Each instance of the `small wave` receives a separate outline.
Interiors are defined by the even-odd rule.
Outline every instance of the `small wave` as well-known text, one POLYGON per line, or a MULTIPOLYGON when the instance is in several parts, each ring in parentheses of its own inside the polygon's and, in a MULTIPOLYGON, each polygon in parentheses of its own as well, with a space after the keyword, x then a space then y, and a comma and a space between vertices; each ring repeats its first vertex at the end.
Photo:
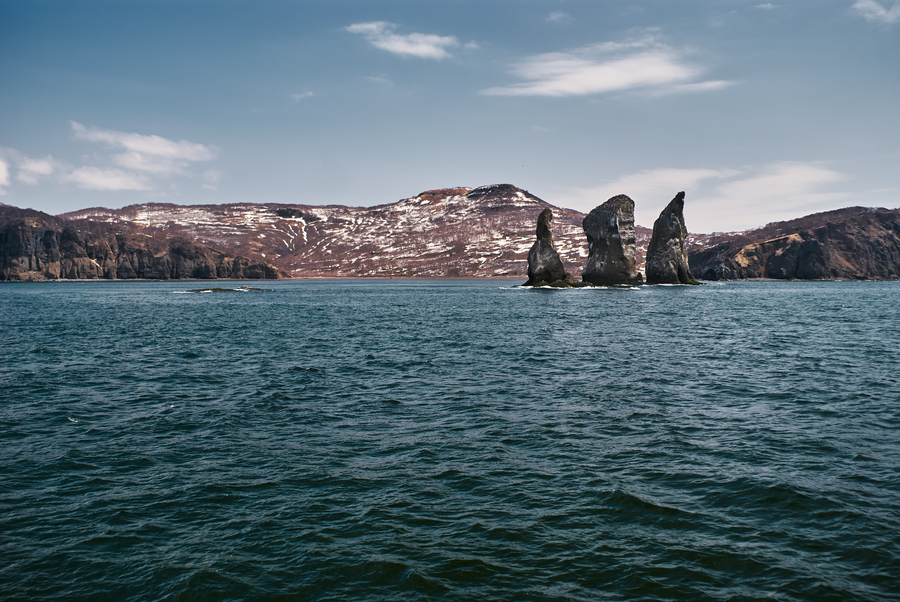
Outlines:
POLYGON ((199 289, 191 289, 183 291, 173 291, 173 293, 183 294, 186 293, 211 293, 234 292, 269 292, 273 289, 267 289, 256 287, 252 287, 244 285, 236 288, 215 287, 199 289))

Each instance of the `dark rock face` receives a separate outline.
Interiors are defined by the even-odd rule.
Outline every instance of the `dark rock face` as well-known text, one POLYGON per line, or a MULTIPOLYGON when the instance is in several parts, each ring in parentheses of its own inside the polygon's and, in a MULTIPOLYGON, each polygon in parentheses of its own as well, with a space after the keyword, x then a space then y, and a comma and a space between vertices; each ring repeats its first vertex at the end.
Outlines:
POLYGON ((683 213, 685 193, 682 191, 668 204, 654 224, 653 231, 647 252, 645 272, 648 283, 691 284, 697 283, 691 274, 686 249, 687 232, 683 213))
POLYGON ((639 284, 643 282, 635 267, 635 247, 634 202, 627 195, 619 195, 610 199, 590 212, 583 220, 583 228, 587 237, 589 246, 589 255, 582 273, 582 280, 596 285, 639 284))
POLYGON ((861 279, 894 280, 900 279, 900 210, 869 209, 857 207, 817 214, 789 222, 771 224, 758 231, 728 239, 715 241, 713 245, 689 256, 692 273, 703 279, 711 280, 760 278, 817 280, 826 279, 861 279))
POLYGON ((66 221, 35 211, 4 208, 0 218, 0 281, 28 281, 61 279, 219 279, 272 279, 280 277, 277 269, 265 263, 253 262, 243 257, 230 257, 213 248, 181 238, 154 237, 146 234, 117 232, 110 226, 66 221))
POLYGON ((536 232, 537 240, 531 248, 528 255, 528 280, 525 285, 535 285, 541 282, 550 283, 566 280, 566 272, 558 253, 554 247, 551 229, 552 213, 551 209, 547 208, 542 211, 538 219, 536 232))

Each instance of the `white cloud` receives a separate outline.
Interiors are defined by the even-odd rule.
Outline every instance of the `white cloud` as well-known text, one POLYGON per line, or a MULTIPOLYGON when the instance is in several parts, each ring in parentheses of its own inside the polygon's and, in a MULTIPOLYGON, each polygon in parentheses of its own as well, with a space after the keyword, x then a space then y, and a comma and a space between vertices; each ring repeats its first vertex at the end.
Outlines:
POLYGON ((573 20, 571 16, 567 13, 560 11, 554 11, 549 13, 545 20, 548 22, 562 24, 571 22, 573 20))
POLYGON ((0 196, 4 195, 6 194, 5 187, 9 185, 10 181, 9 174, 9 167, 8 163, 4 160, 0 158, 0 196))
POLYGON ((844 180, 844 175, 815 163, 795 162, 781 162, 766 166, 740 178, 724 182, 696 200, 692 208, 701 218, 698 225, 704 225, 704 230, 695 227, 693 231, 730 230, 758 227, 770 222, 794 218, 813 213, 841 207, 849 202, 848 194, 834 190, 833 185, 844 180))
POLYGON ((778 7, 779 6, 771 3, 765 3, 763 4, 759 4, 754 7, 756 8, 766 10, 772 10, 778 7))
POLYGON ((394 84, 389 78, 381 76, 367 76, 365 79, 375 84, 386 87, 393 87, 394 84))
POLYGON ((853 4, 852 9, 869 21, 872 22, 877 22, 890 25, 900 21, 900 4, 895 3, 893 7, 889 9, 885 8, 881 3, 875 0, 858 0, 853 4))
POLYGON ((138 191, 151 189, 144 177, 118 169, 107 169, 92 167, 80 167, 66 176, 66 180, 74 183, 80 188, 92 190, 109 191, 132 190, 138 191))
POLYGON ((512 73, 525 82, 482 90, 481 94, 509 96, 543 96, 558 97, 597 94, 634 89, 647 89, 655 93, 708 91, 721 88, 730 83, 720 80, 707 82, 695 81, 706 69, 685 60, 682 52, 661 43, 650 35, 642 39, 623 42, 610 42, 591 45, 568 52, 546 53, 527 58, 513 67, 512 73))
POLYGON ((156 135, 146 135, 93 128, 71 121, 71 125, 76 137, 92 142, 104 143, 120 151, 108 158, 116 168, 83 167, 72 172, 66 179, 84 188, 99 190, 149 190, 152 186, 146 175, 165 177, 190 174, 189 168, 192 162, 203 162, 213 160, 219 152, 216 147, 183 140, 175 141, 156 135))
MULTIPOLYGON (((191 178, 194 174, 189 170, 193 163, 209 161, 215 158, 218 152, 216 147, 182 140, 176 141, 154 135, 145 135, 88 127, 73 121, 69 123, 76 137, 87 141, 102 143, 112 148, 112 153, 96 153, 91 155, 93 165, 74 166, 49 155, 43 158, 31 158, 12 148, 0 147, 0 159, 3 165, 3 178, 0 182, 0 191, 10 183, 10 171, 14 169, 16 181, 32 185, 40 184, 40 180, 52 177, 58 183, 73 184, 82 189, 104 191, 141 191, 155 189, 159 177, 185 176, 191 178)), ((212 186, 221 174, 211 170, 207 174, 218 173, 214 180, 204 177, 207 184, 212 186)))
POLYGON ((33 159, 26 157, 22 157, 18 163, 17 179, 28 184, 37 184, 40 177, 50 175, 55 171, 56 163, 50 155, 42 159, 33 159))
POLYGON ((314 96, 314 93, 307 91, 308 92, 289 94, 290 98, 298 102, 304 99, 314 96))
POLYGON ((344 29, 351 33, 362 35, 369 43, 377 48, 399 55, 438 60, 450 57, 448 50, 460 46, 459 42, 455 36, 443 36, 417 33, 405 34, 394 33, 397 25, 389 22, 379 21, 378 22, 360 23, 348 26, 344 29))
POLYGON ((625 175, 613 181, 590 188, 573 188, 561 193, 561 205, 587 212, 618 194, 626 194, 636 202, 636 223, 651 227, 659 213, 678 192, 693 190, 704 180, 727 178, 736 174, 735 170, 658 168, 625 175))
POLYGON ((174 160, 205 161, 215 158, 218 150, 214 147, 182 140, 177 142, 155 135, 145 135, 92 128, 86 127, 79 123, 72 121, 70 123, 77 137, 94 142, 105 142, 113 146, 118 146, 135 153, 174 160))
POLYGON ((678 191, 686 191, 685 219, 690 232, 735 231, 758 227, 770 222, 788 219, 844 206, 851 201, 847 194, 834 190, 834 185, 844 180, 844 175, 814 162, 781 162, 759 167, 738 169, 687 169, 665 168, 646 170, 622 176, 616 180, 591 188, 568 189, 555 196, 561 205, 587 212, 618 194, 626 194, 634 200, 636 223, 650 228, 661 211, 678 191))
POLYGON ((711 80, 709 81, 685 84, 679 84, 655 90, 651 94, 658 96, 712 91, 721 89, 735 85, 738 82, 726 80, 711 80))
POLYGON ((135 151, 129 151, 117 154, 112 157, 113 162, 120 167, 127 169, 146 172, 166 176, 185 173, 185 162, 174 161, 168 158, 143 154, 135 151))

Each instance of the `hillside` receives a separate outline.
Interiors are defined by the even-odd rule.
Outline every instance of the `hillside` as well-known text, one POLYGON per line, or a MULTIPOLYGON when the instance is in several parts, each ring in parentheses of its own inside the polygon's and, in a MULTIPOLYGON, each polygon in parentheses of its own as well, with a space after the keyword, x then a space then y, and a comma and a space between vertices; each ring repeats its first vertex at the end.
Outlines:
MULTIPOLYGON (((556 244, 568 272, 579 275, 588 250, 581 223, 584 213, 555 207, 528 192, 506 183, 475 188, 434 189, 390 204, 367 207, 326 206, 272 204, 241 204, 206 206, 184 206, 164 204, 137 205, 117 210, 97 208, 69 213, 59 217, 120 225, 193 239, 230 253, 270 263, 293 277, 401 277, 525 277, 527 253, 535 239, 536 219, 544 207, 554 211, 553 231, 556 244)), ((642 264, 650 229, 638 227, 638 264, 642 264)))
POLYGON ((772 223, 759 229, 737 234, 724 234, 709 237, 706 248, 690 252, 690 269, 696 277, 707 280, 761 278, 786 279, 868 279, 891 280, 900 278, 900 210, 876 209, 859 207, 849 208, 814 214, 789 221, 772 223))

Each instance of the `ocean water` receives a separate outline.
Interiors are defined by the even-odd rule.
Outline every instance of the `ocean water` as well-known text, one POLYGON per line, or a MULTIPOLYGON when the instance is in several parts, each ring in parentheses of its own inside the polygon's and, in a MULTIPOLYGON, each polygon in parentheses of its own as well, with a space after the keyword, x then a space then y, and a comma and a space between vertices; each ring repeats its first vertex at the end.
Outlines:
POLYGON ((900 600, 900 282, 771 282, 551 291, 513 288, 505 281, 394 281, 283 281, 258 284, 269 291, 184 293, 204 283, 146 282, 7 284, 0 286, 0 597, 5 600, 900 600))

